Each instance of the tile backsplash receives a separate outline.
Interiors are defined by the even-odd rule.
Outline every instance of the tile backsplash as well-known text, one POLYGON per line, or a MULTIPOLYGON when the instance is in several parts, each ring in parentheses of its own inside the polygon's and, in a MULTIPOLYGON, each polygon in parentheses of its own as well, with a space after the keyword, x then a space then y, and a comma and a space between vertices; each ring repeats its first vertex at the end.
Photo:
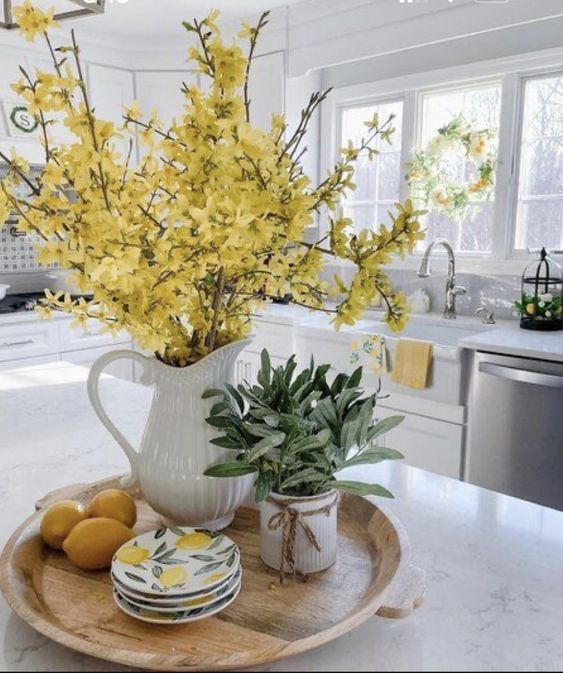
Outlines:
MULTIPOLYGON (((57 269, 56 264, 46 267, 40 264, 37 259, 37 245, 40 240, 39 236, 34 234, 30 234, 23 236, 14 236, 12 233, 16 225, 15 219, 9 221, 0 230, 0 274, 28 273, 33 272, 43 272, 48 269, 57 269)), ((19 187, 22 196, 26 196, 29 192, 25 186, 19 187)), ((3 170, 0 165, 0 178, 3 174, 3 170)))

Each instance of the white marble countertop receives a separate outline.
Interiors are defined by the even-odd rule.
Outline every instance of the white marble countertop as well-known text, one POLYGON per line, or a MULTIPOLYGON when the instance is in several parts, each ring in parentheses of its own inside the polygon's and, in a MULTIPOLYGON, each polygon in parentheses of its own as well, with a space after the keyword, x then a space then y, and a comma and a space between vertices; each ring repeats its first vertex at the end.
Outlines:
MULTIPOLYGON (((377 479, 396 493, 396 500, 385 506, 401 520, 410 535, 414 563, 427 571, 428 589, 426 602, 418 612, 405 621, 387 621, 376 617, 355 631, 316 651, 269 666, 267 671, 336 670, 379 671, 447 671, 560 670, 563 666, 563 641, 560 634, 563 617, 563 587, 561 565, 563 554, 563 514, 411 468, 395 464, 373 468, 377 479)), ((33 511, 34 502, 46 492, 72 483, 92 481, 127 470, 125 460, 90 408, 85 388, 86 370, 62 363, 0 373, 0 496, 2 507, 0 542, 3 546, 14 528, 33 511)), ((127 669, 79 655, 45 639, 12 614, 0 598, 0 671, 123 671, 127 669)), ((134 443, 139 438, 150 399, 150 390, 107 377, 102 383, 102 393, 120 426, 134 443)))
POLYGON ((520 329, 519 322, 514 322, 500 328, 475 334, 460 341, 460 346, 467 349, 554 361, 563 363, 563 331, 543 332, 520 329))

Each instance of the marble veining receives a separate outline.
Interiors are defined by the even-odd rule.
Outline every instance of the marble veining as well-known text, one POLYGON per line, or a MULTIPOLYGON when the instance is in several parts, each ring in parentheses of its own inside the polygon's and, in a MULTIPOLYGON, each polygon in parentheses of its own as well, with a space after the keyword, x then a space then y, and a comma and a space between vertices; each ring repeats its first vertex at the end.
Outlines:
MULTIPOLYGON (((413 562, 428 572, 428 596, 422 608, 407 621, 393 622, 374 617, 359 629, 316 651, 260 669, 269 671, 330 670, 387 671, 446 671, 561 670, 563 665, 561 560, 563 556, 563 514, 409 467, 396 464, 374 467, 372 475, 356 474, 358 478, 372 477, 393 491, 397 500, 384 504, 405 526, 411 541, 413 562)), ((87 371, 62 362, 24 370, 0 372, 0 499, 2 503, 0 542, 4 544, 15 527, 33 511, 34 502, 48 491, 71 483, 91 481, 128 470, 126 460, 89 406, 85 385, 87 371)), ((128 669, 78 655, 41 637, 12 614, 0 598, 0 671, 124 671, 128 669)), ((134 445, 138 445, 151 401, 151 390, 107 377, 101 383, 101 393, 120 427, 134 445)))

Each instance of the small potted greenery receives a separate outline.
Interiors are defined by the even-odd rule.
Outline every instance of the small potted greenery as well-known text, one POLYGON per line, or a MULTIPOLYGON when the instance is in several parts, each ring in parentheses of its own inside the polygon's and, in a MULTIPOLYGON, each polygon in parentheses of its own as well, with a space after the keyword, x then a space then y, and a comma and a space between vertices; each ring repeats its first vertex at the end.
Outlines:
POLYGON ((346 468, 404 458, 399 452, 376 445, 378 439, 402 422, 403 416, 394 416, 375 423, 373 416, 378 394, 366 395, 361 387, 362 369, 358 369, 350 376, 340 373, 330 384, 327 379, 331 365, 315 366, 314 360, 309 367, 296 375, 297 364, 294 356, 284 366, 272 367, 267 351, 263 351, 261 366, 255 385, 247 382, 236 387, 227 384, 224 390, 208 390, 205 398, 217 398, 207 422, 222 433, 213 442, 216 446, 233 451, 233 460, 213 466, 205 475, 221 478, 254 474, 256 499, 261 509, 261 555, 265 563, 281 572, 305 575, 324 570, 335 563, 337 548, 337 508, 338 492, 364 496, 369 495, 393 498, 392 494, 380 485, 339 480, 337 474, 346 468))

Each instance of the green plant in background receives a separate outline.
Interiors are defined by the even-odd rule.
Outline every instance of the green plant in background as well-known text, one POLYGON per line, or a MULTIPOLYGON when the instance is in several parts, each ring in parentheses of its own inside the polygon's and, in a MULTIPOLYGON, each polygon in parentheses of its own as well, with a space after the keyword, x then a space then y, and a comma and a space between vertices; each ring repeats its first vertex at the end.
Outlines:
POLYGON ((405 417, 395 416, 376 422, 373 417, 378 395, 366 395, 361 387, 362 369, 358 369, 350 376, 339 374, 330 385, 327 378, 331 365, 315 366, 314 360, 309 367, 296 375, 297 365, 294 356, 284 366, 272 367, 268 353, 264 350, 256 385, 246 382, 236 387, 227 384, 224 390, 208 390, 204 398, 218 398, 206 422, 223 432, 211 443, 234 452, 234 460, 211 467, 205 474, 213 477, 224 478, 255 474, 256 502, 262 502, 272 493, 296 497, 314 496, 334 489, 358 495, 371 495, 392 498, 392 494, 380 485, 337 480, 337 473, 348 467, 372 464, 404 458, 399 452, 377 445, 377 440, 402 422, 405 417))
POLYGON ((562 303, 561 296, 555 296, 551 293, 547 293, 539 295, 523 293, 521 301, 515 301, 514 306, 521 316, 545 318, 547 320, 557 320, 561 318, 563 308, 562 303))

